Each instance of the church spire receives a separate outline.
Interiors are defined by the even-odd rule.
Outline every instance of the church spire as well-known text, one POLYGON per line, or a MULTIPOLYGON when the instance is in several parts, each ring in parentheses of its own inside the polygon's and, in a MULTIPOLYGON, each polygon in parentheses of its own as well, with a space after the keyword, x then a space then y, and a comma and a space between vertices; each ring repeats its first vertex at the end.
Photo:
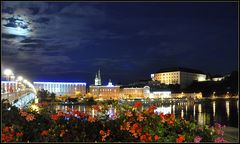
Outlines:
POLYGON ((95 81, 95 85, 98 85, 99 82, 97 81, 99 81, 98 78, 97 74, 96 72, 95 81))
POLYGON ((100 72, 100 68, 96 74, 95 79, 95 85, 101 85, 101 79, 100 72))
POLYGON ((98 81, 99 83, 97 84, 101 85, 101 80, 100 69, 98 71, 98 81))

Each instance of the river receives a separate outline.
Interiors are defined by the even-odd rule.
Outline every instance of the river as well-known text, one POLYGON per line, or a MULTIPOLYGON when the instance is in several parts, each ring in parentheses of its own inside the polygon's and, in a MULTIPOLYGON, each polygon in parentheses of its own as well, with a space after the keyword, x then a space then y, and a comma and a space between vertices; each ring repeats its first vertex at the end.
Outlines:
MULTIPOLYGON (((154 104, 157 106, 157 109, 154 111, 159 113, 162 112, 165 114, 170 113, 174 113, 177 118, 182 117, 187 120, 196 120, 199 125, 212 125, 217 122, 218 123, 228 126, 233 127, 238 127, 239 123, 238 124, 239 106, 239 100, 237 99, 217 99, 213 100, 207 99, 201 101, 197 103, 187 102, 180 102, 169 104, 163 104, 159 102, 151 102, 151 104, 154 104)), ((85 105, 76 105, 68 106, 58 105, 55 110, 66 110, 67 107, 74 109, 76 109, 96 115, 96 111, 89 106, 85 105)), ((109 110, 109 114, 112 115, 116 112, 116 109, 112 108, 110 109, 109 110)), ((144 109, 148 106, 151 105, 147 103, 145 105, 144 101, 143 104, 142 109, 144 109)), ((131 105, 132 103, 133 102, 129 103, 131 105)))

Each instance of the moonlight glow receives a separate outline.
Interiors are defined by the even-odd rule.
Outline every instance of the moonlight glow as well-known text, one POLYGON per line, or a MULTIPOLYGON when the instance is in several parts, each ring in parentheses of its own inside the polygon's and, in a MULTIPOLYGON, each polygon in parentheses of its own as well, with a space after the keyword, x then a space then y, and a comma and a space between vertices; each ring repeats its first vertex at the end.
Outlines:
POLYGON ((4 33, 11 34, 11 35, 24 36, 28 37, 28 36, 32 35, 32 29, 31 29, 32 27, 28 21, 27 22, 26 18, 16 17, 8 17, 6 21, 3 21, 3 25, 4 25, 3 29, 4 33))

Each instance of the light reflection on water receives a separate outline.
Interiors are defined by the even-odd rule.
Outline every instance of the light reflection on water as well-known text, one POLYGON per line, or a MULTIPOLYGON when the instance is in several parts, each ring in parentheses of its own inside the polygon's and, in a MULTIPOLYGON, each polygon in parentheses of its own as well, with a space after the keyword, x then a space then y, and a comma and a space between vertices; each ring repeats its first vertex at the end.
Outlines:
POLYGON ((166 107, 162 106, 163 107, 156 107, 158 108, 154 111, 157 112, 159 115, 160 113, 167 114, 172 113, 171 108, 171 106, 166 107))
POLYGON ((229 105, 229 101, 226 101, 226 106, 227 118, 229 119, 230 112, 229 105))
MULTIPOLYGON (((206 125, 211 125, 217 122, 221 124, 226 124, 224 125, 229 126, 238 127, 238 111, 239 113, 238 104, 238 100, 205 100, 205 101, 198 103, 192 104, 194 103, 184 102, 172 104, 162 104, 156 103, 157 107, 158 108, 154 111, 158 113, 160 113, 161 112, 165 114, 172 113, 178 118, 183 117, 187 120, 196 120, 198 124, 203 125, 208 124, 206 125)), ((72 109, 77 109, 80 111, 86 112, 91 115, 97 115, 97 111, 92 108, 91 106, 79 105, 76 105, 68 107, 72 109)), ((112 107, 108 110, 108 115, 112 116, 116 113, 116 109, 112 107)), ((68 106, 64 106, 60 105, 61 106, 56 106, 56 111, 59 110, 67 110, 68 106)), ((146 109, 149 105, 144 104, 142 107, 142 110, 146 109)))
POLYGON ((213 101, 213 117, 215 117, 216 107, 216 103, 217 102, 213 101))

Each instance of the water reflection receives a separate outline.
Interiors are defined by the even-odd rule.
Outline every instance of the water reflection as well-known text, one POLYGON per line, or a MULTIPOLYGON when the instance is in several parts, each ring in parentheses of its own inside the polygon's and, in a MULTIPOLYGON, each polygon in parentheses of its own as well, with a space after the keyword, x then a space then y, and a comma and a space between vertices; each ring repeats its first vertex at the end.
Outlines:
POLYGON ((239 101, 237 101, 237 108, 239 114, 239 101))
POLYGON ((93 107, 92 110, 92 116, 95 116, 94 109, 93 107))
MULTIPOLYGON (((228 126, 238 127, 238 121, 237 121, 239 108, 238 105, 238 100, 207 100, 197 104, 184 103, 168 104, 162 104, 161 102, 155 103, 153 104, 157 105, 157 109, 154 111, 161 114, 161 112, 165 114, 172 113, 177 117, 179 118, 180 116, 186 119, 187 120, 193 119, 197 121, 198 123, 202 125, 207 124, 212 124, 216 122, 227 125, 228 126)), ((76 109, 80 111, 86 112, 93 115, 97 115, 97 111, 92 108, 91 106, 80 105, 77 105, 73 106, 69 106, 69 108, 76 109)), ((110 115, 110 117, 114 117, 114 115, 117 111, 116 108, 112 107, 110 109, 109 107, 108 115, 110 115)), ((67 106, 56 106, 55 109, 58 110, 67 110, 67 106)), ((143 107, 142 105, 142 110, 147 109, 145 108, 149 106, 148 105, 144 105, 143 107)))
POLYGON ((213 117, 215 117, 216 107, 216 103, 217 102, 213 101, 213 117))
POLYGON ((194 119, 195 117, 195 106, 194 104, 193 113, 194 119))
POLYGON ((158 107, 155 111, 155 112, 160 113, 167 114, 171 114, 171 106, 167 107, 161 106, 163 107, 158 107))
POLYGON ((201 113, 202 111, 202 105, 200 103, 198 106, 198 112, 201 113))
POLYGON ((182 109, 181 112, 181 117, 184 118, 184 113, 182 109))
POLYGON ((175 114, 175 105, 173 105, 173 114, 175 114))
POLYGON ((185 106, 186 114, 187 116, 187 107, 188 105, 185 106))
POLYGON ((198 115, 198 123, 199 125, 203 125, 204 123, 203 115, 204 114, 200 113, 198 115))
POLYGON ((229 105, 229 101, 226 101, 226 106, 227 118, 229 119, 230 112, 229 105))

